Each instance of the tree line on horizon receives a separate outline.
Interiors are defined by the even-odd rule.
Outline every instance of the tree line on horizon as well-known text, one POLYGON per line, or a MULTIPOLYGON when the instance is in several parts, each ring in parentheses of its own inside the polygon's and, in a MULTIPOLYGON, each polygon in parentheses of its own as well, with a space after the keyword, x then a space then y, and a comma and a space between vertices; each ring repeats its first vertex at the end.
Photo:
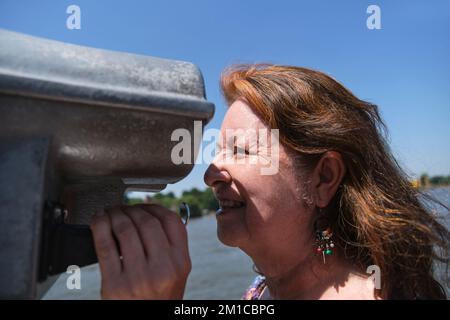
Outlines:
MULTIPOLYGON (((144 198, 131 198, 125 197, 125 203, 130 205, 140 203, 157 203, 173 211, 178 212, 180 205, 184 202, 188 204, 191 212, 191 218, 200 217, 217 211, 219 207, 218 202, 214 195, 212 189, 208 187, 204 190, 200 190, 195 187, 187 191, 183 191, 181 196, 177 197, 173 192, 149 194, 144 198)), ((445 186, 450 186, 450 176, 439 175, 430 177, 428 174, 424 173, 413 184, 417 187, 423 188, 445 186)))
POLYGON ((191 218, 200 217, 214 212, 218 210, 219 206, 218 202, 214 195, 213 191, 209 187, 202 191, 195 187, 187 191, 183 191, 181 196, 177 197, 172 191, 165 194, 159 193, 148 195, 144 198, 131 198, 125 197, 125 203, 131 205, 141 203, 156 203, 178 213, 180 205, 184 202, 188 204, 191 212, 191 218))
POLYGON ((442 175, 430 176, 425 173, 420 176, 419 183, 420 183, 420 187, 430 187, 449 186, 450 184, 450 175, 446 176, 442 175))

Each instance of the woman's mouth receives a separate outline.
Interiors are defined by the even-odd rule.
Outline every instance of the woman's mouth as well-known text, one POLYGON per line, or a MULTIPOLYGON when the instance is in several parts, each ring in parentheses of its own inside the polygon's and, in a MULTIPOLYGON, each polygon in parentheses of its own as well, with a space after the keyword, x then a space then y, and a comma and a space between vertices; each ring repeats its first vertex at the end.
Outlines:
POLYGON ((245 205, 245 203, 240 201, 230 200, 219 200, 219 209, 216 213, 216 215, 220 215, 225 213, 228 211, 243 208, 245 205))

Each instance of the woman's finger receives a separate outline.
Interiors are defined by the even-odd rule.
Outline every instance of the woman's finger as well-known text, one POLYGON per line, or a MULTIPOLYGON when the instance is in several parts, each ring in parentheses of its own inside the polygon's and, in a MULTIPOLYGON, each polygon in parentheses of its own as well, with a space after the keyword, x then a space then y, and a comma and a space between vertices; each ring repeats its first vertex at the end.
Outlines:
POLYGON ((187 277, 190 272, 192 267, 189 252, 186 226, 181 221, 180 217, 175 213, 159 205, 148 205, 144 204, 139 206, 157 218, 160 222, 169 240, 172 251, 172 257, 176 271, 182 278, 187 277))
POLYGON ((120 275, 122 267, 119 255, 112 231, 112 227, 110 219, 102 208, 99 212, 94 215, 90 225, 93 235, 95 248, 97 255, 102 276, 107 280, 116 278, 120 275))
POLYGON ((137 268, 146 261, 145 254, 138 232, 130 218, 118 207, 114 207, 106 211, 109 213, 111 221, 113 233, 118 241, 123 259, 124 269, 128 267, 137 268))
POLYGON ((170 248, 169 241, 159 220, 151 214, 137 206, 123 208, 125 212, 133 222, 138 232, 143 244, 144 249, 148 258, 161 258, 163 255, 168 253, 170 248))
POLYGON ((172 211, 162 206, 155 204, 140 204, 139 207, 155 216, 160 222, 166 234, 170 244, 176 251, 188 254, 188 246, 187 231, 185 226, 178 215, 172 211))

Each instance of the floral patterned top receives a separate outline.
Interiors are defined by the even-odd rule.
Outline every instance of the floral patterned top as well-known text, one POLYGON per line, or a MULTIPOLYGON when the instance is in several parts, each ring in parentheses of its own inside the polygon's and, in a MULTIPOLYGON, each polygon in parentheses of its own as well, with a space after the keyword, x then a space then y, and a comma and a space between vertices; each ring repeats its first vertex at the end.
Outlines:
POLYGON ((241 299, 242 300, 260 300, 266 287, 265 278, 264 276, 258 275, 254 280, 253 282, 248 288, 245 292, 241 299))

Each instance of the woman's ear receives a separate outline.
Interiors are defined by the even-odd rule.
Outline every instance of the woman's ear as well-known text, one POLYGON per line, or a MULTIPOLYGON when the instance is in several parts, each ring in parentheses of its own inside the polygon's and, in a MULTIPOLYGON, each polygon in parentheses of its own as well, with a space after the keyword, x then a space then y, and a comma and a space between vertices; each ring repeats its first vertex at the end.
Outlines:
POLYGON ((327 206, 334 196, 344 176, 346 169, 341 154, 335 151, 329 151, 324 153, 314 169, 312 179, 315 198, 315 205, 322 208, 327 206))

